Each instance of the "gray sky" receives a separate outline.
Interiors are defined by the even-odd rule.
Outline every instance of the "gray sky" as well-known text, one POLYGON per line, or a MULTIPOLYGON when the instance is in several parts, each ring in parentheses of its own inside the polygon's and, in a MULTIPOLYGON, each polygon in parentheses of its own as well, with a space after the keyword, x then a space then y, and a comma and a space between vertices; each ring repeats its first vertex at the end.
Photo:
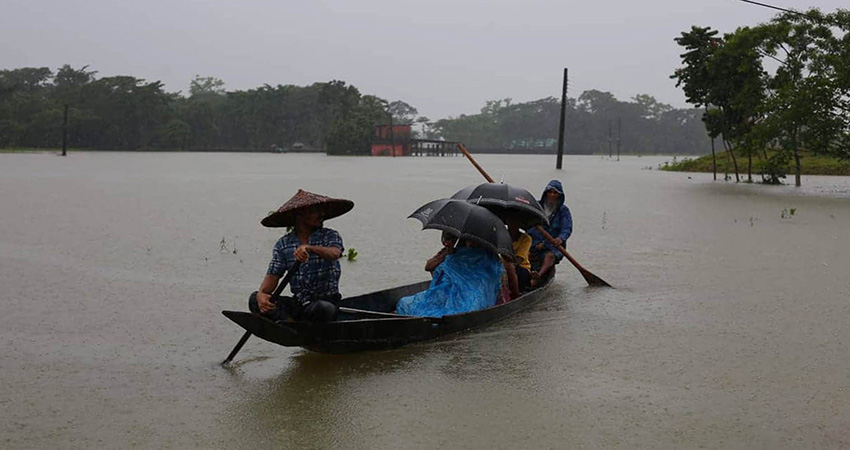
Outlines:
MULTIPOLYGON (((9 69, 30 66, 90 65, 100 76, 127 75, 164 82, 168 91, 187 91, 190 79, 196 74, 224 79, 227 90, 252 88, 265 84, 306 84, 340 78, 365 92, 390 100, 403 99, 432 119, 478 112, 486 100, 510 97, 517 103, 549 96, 559 97, 563 67, 570 68, 570 97, 590 88, 611 92, 623 101, 643 92, 675 106, 685 106, 684 97, 668 77, 679 64, 680 49, 672 40, 695 23, 728 32, 739 26, 768 21, 776 12, 734 0, 555 0, 476 1, 339 0, 327 1, 259 0, 154 0, 140 1, 100 0, 0 0, 0 68, 9 69)), ((815 5, 825 11, 850 7, 850 0, 764 0, 778 6, 802 9, 815 5)))

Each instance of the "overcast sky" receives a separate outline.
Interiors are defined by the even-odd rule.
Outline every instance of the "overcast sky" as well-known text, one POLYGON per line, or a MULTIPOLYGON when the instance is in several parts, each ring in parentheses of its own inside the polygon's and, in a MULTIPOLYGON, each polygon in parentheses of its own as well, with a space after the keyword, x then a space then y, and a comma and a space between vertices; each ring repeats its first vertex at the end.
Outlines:
MULTIPOLYGON (((770 20, 775 11, 732 0, 514 0, 510 1, 434 0, 429 1, 349 0, 320 1, 264 0, 134 0, 0 0, 0 68, 8 69, 32 66, 90 65, 100 76, 127 75, 164 82, 168 91, 186 91, 194 74, 223 78, 228 90, 255 88, 263 84, 303 84, 340 79, 358 87, 363 92, 390 100, 403 99, 432 119, 478 112, 486 100, 510 97, 517 103, 549 96, 559 97, 563 67, 569 67, 571 98, 588 89, 608 90, 623 101, 643 92, 678 107, 685 106, 684 97, 669 76, 678 65, 680 49, 672 40, 692 25, 711 26, 724 32, 770 20)), ((801 9, 816 5, 824 11, 850 7, 850 0, 762 0, 778 6, 801 9)))

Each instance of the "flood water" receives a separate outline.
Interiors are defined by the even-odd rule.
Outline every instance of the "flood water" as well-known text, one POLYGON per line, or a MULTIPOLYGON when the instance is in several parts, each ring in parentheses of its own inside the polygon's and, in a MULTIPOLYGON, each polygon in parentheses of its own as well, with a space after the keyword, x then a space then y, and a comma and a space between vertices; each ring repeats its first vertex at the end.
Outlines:
POLYGON ((585 266, 617 289, 590 288, 566 260, 559 265, 555 286, 538 306, 492 326, 439 341, 389 351, 333 356, 280 347, 253 337, 228 369, 219 365, 243 333, 219 311, 244 308, 247 295, 259 286, 279 231, 262 228, 258 221, 301 188, 355 201, 353 212, 328 222, 359 255, 355 262, 342 261, 341 292, 349 296, 427 279, 422 265, 439 247, 439 234, 405 217, 422 204, 483 180, 464 158, 348 158, 319 155, 127 153, 72 153, 66 159, 48 154, 0 154, 0 448, 331 448, 364 449, 427 448, 654 448, 848 448, 850 442, 850 179, 804 176, 802 189, 713 182, 710 175, 658 172, 663 157, 627 157, 618 162, 599 156, 567 156, 562 171, 554 170, 555 157, 479 155, 478 161, 495 178, 539 192, 552 177, 563 181, 576 226, 567 248, 585 266))

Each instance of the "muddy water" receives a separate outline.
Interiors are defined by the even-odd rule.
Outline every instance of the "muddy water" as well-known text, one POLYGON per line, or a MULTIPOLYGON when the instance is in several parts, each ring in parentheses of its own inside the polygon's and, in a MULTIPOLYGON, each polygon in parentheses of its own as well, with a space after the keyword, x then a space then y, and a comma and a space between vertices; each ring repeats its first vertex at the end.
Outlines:
POLYGON ((261 227, 258 220, 301 187, 357 202, 352 213, 329 222, 359 254, 355 262, 343 261, 342 291, 352 295, 425 279, 424 262, 438 247, 438 234, 404 218, 420 204, 483 181, 463 158, 336 158, 320 155, 75 153, 67 157, 0 153, 0 448, 438 448, 842 448, 850 446, 850 183, 845 178, 805 177, 803 189, 712 182, 711 176, 650 171, 667 158, 566 157, 563 171, 555 171, 553 157, 479 156, 479 162, 496 178, 538 191, 553 177, 563 180, 577 227, 568 247, 579 261, 618 289, 589 289, 575 269, 562 262, 553 291, 537 307, 497 325, 441 341, 391 351, 328 357, 250 339, 229 370, 218 366, 242 334, 219 311, 244 307, 245 298, 259 283, 278 233, 261 227))

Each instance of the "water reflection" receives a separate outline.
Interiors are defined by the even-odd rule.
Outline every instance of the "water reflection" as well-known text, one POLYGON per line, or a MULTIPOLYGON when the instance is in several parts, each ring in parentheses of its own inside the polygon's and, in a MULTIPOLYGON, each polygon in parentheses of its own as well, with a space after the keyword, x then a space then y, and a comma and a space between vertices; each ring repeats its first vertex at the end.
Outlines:
MULTIPOLYGON (((244 431, 244 440, 262 448, 271 448, 286 443, 286 448, 367 448, 357 444, 359 433, 356 417, 363 404, 374 404, 370 396, 382 397, 380 389, 373 390, 366 388, 377 380, 411 373, 411 366, 428 351, 426 346, 414 346, 408 349, 341 355, 327 355, 303 352, 290 357, 287 367, 278 375, 262 380, 251 380, 245 376, 246 390, 242 392, 243 398, 235 404, 229 419, 238 423, 237 428, 244 431)), ((247 373, 252 369, 248 363, 241 368, 247 373)))
POLYGON ((487 327, 447 337, 436 341, 417 344, 394 350, 343 355, 325 355, 306 352, 295 353, 286 360, 286 366, 279 374, 261 378, 253 378, 265 363, 280 362, 282 358, 245 360, 231 370, 245 387, 225 420, 238 422, 227 427, 243 430, 245 439, 255 446, 266 447, 286 443, 294 448, 369 448, 378 441, 393 442, 400 437, 396 432, 385 428, 384 420, 415 420, 418 407, 449 401, 477 402, 481 386, 504 386, 506 390, 522 386, 533 389, 533 380, 546 372, 538 366, 542 360, 536 347, 548 321, 563 321, 567 309, 557 296, 564 293, 554 287, 540 303, 528 310, 487 327), (457 391, 456 386, 468 386, 457 391))

